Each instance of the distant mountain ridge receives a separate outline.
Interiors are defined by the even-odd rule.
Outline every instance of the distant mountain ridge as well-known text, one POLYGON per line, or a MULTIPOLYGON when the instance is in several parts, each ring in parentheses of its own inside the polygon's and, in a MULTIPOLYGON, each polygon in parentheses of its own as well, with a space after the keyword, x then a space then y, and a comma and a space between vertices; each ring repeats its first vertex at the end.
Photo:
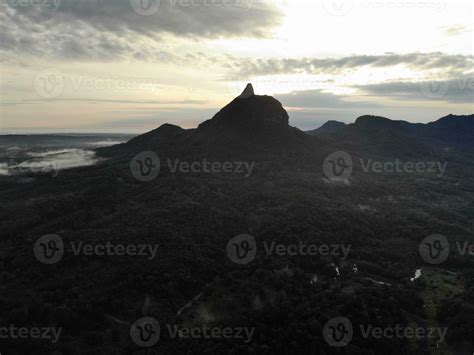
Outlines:
POLYGON ((391 120, 385 117, 367 115, 358 117, 353 124, 346 124, 342 122, 334 121, 329 121, 318 129, 307 131, 307 134, 318 137, 331 137, 335 139, 343 137, 353 136, 353 137, 370 134, 371 136, 380 135, 395 134, 416 139, 438 141, 459 148, 463 148, 474 149, 474 115, 454 115, 450 114, 435 121, 426 124, 420 123, 412 123, 405 121, 400 121, 391 120))
POLYGON ((399 120, 392 120, 388 118, 380 116, 366 115, 358 117, 353 124, 347 124, 343 122, 331 120, 327 122, 317 129, 306 131, 307 134, 314 135, 329 133, 336 133, 347 127, 356 126, 360 128, 373 129, 401 128, 408 129, 417 127, 418 128, 426 127, 427 128, 441 128, 464 129, 472 130, 474 126, 474 114, 470 115, 455 115, 451 114, 434 121, 426 124, 420 123, 411 123, 407 121, 399 120))
POLYGON ((316 129, 308 131, 305 132, 310 135, 328 134, 332 134, 337 132, 345 127, 346 127, 346 123, 333 120, 329 120, 331 121, 328 121, 320 127, 316 129))
POLYGON ((456 148, 474 151, 474 115, 462 116, 449 115, 431 123, 425 124, 391 120, 385 117, 366 115, 357 118, 353 124, 347 124, 336 121, 329 121, 316 130, 304 132, 289 125, 289 115, 280 102, 275 97, 255 95, 252 84, 248 84, 242 93, 221 109, 211 118, 201 123, 196 129, 186 129, 170 124, 165 124, 151 131, 136 137, 124 144, 99 149, 97 153, 108 156, 136 154, 140 152, 150 150, 173 156, 211 156, 225 158, 236 156, 277 155, 295 154, 300 156, 305 155, 312 157, 323 153, 327 150, 342 147, 394 156, 398 154, 426 154, 430 151, 449 148, 456 148))

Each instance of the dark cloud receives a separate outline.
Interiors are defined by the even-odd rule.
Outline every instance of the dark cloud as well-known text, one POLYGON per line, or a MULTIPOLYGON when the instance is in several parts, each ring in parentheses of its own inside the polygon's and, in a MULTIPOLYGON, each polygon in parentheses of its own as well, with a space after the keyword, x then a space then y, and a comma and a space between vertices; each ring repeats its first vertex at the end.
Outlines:
POLYGON ((98 30, 111 32, 126 33, 132 31, 154 37, 162 32, 166 32, 184 36, 204 36, 209 37, 232 36, 264 36, 267 29, 279 23, 280 15, 268 2, 244 0, 160 0, 157 9, 147 16, 140 15, 134 10, 133 3, 139 4, 141 1, 119 0, 43 0, 48 6, 14 6, 20 0, 8 0, 9 7, 15 10, 16 17, 24 16, 38 24, 69 24, 80 21, 89 25, 98 30))
POLYGON ((129 100, 107 99, 81 98, 54 98, 52 99, 24 99, 17 102, 0 102, 0 106, 12 106, 29 104, 48 103, 55 102, 59 103, 66 102, 75 102, 91 104, 100 103, 132 104, 157 105, 202 105, 208 102, 204 100, 129 100))
POLYGON ((310 109, 312 108, 325 109, 335 109, 358 108, 370 108, 379 107, 378 103, 366 102, 347 101, 348 96, 336 95, 318 90, 307 90, 305 91, 300 91, 274 96, 286 107, 290 107, 310 109))
POLYGON ((453 78, 446 80, 413 82, 404 82, 400 81, 367 85, 354 86, 367 95, 387 97, 403 100, 413 100, 424 101, 428 100, 443 101, 454 103, 467 103, 474 104, 474 76, 464 76, 453 78))
POLYGON ((440 52, 435 52, 431 53, 412 53, 404 54, 388 53, 380 55, 356 55, 340 58, 327 58, 323 59, 315 58, 260 59, 253 59, 249 58, 235 59, 228 65, 230 76, 235 79, 246 78, 251 76, 283 74, 319 74, 323 73, 332 74, 337 74, 349 70, 357 69, 364 67, 382 68, 403 64, 414 69, 420 70, 441 69, 444 71, 456 71, 471 70, 474 64, 474 56, 445 54, 440 52))
POLYGON ((154 15, 146 16, 140 15, 133 10, 130 0, 42 0, 43 5, 21 6, 22 0, 0 0, 0 50, 40 56, 46 56, 67 59, 96 59, 106 60, 122 56, 138 58, 151 58, 163 56, 163 51, 159 49, 160 38, 166 34, 195 39, 229 37, 261 37, 268 36, 269 30, 280 23, 281 14, 267 2, 233 0, 161 0, 159 7, 154 15))

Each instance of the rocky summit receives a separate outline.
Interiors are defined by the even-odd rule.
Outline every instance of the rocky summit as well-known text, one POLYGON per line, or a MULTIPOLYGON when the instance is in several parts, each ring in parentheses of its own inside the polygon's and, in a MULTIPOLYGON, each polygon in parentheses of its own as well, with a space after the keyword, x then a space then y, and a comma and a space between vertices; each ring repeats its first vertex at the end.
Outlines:
POLYGON ((252 84, 248 84, 242 93, 219 111, 210 119, 202 123, 195 129, 183 129, 177 126, 166 124, 156 129, 137 137, 122 145, 100 149, 100 153, 107 156, 121 154, 135 154, 141 151, 150 150, 184 155, 201 153, 214 155, 218 153, 229 152, 236 154, 243 151, 248 151, 254 153, 258 150, 273 151, 275 152, 302 146, 311 138, 299 130, 289 126, 289 115, 280 102, 273 97, 267 96, 255 95, 252 84))
POLYGON ((249 83, 241 94, 238 98, 243 99, 245 99, 255 95, 253 87, 251 83, 249 83))
POLYGON ((236 98, 221 110, 211 119, 201 124, 198 129, 204 129, 225 130, 230 129, 238 132, 252 134, 267 132, 286 131, 289 127, 289 115, 278 100, 270 96, 263 96, 255 95, 252 84, 248 84, 244 91, 236 98))

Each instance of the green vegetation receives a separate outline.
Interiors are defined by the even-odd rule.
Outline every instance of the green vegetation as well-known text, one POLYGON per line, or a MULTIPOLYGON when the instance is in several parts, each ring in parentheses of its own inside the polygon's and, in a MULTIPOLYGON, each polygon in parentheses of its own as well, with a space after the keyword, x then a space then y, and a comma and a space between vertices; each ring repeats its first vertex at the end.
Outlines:
POLYGON ((474 261, 472 257, 457 255, 454 249, 442 267, 457 272, 458 277, 423 265, 423 276, 415 282, 409 282, 414 272, 423 262, 419 255, 419 242, 432 233, 446 234, 450 243, 473 241, 472 216, 474 157, 464 151, 444 152, 443 146, 425 146, 407 138, 400 142, 394 136, 368 135, 324 142, 292 129, 289 138, 269 136, 264 147, 218 135, 215 145, 205 134, 172 130, 167 140, 141 136, 130 146, 110 148, 109 159, 94 167, 62 171, 57 178, 31 174, 34 184, 12 177, 0 177, 0 228, 2 232, 0 258, 0 324, 63 326, 64 332, 58 343, 10 340, 4 345, 18 353, 96 353, 106 349, 130 353, 140 350, 128 337, 129 325, 144 316, 153 316, 163 324, 203 324, 255 327, 255 336, 250 343, 206 339, 177 341, 163 336, 154 350, 161 353, 269 354, 273 353, 344 354, 437 354, 432 345, 420 342, 415 345, 404 339, 366 339, 357 328, 351 343, 342 350, 329 346, 322 337, 321 329, 329 319, 340 316, 349 318, 353 324, 385 328, 401 324, 440 325, 448 327, 446 342, 453 354, 463 354, 474 345, 474 261), (255 162, 255 170, 250 177, 224 174, 172 173, 164 167, 154 181, 142 184, 130 175, 130 159, 144 148, 157 151, 162 159, 199 160, 203 158, 255 162), (33 246, 39 237, 53 233, 59 235, 67 245, 72 241, 90 243, 110 241, 123 244, 159 244, 158 257, 152 260, 136 257, 74 256, 68 246, 62 260, 54 265, 42 265, 33 255, 33 246), (287 245, 298 243, 351 245, 347 261, 338 256, 267 256, 261 250, 249 265, 239 265, 230 261, 225 252, 227 242, 237 234, 252 234, 258 243, 273 242, 287 245), (448 161, 448 169, 444 177, 411 174, 363 173, 356 157, 387 159, 448 161), (325 156, 337 150, 347 150, 355 159, 354 171, 347 184, 327 181, 321 170, 325 156), (179 316, 177 311, 202 292, 179 316), (195 150, 183 145, 190 138, 195 150))

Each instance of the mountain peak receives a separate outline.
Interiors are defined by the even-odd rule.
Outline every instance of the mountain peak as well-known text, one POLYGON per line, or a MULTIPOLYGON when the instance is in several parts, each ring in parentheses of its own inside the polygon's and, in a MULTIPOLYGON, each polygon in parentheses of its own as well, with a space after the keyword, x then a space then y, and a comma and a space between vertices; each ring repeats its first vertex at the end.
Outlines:
POLYGON ((264 132, 273 131, 286 131, 289 126, 289 115, 278 100, 270 96, 265 96, 255 95, 251 84, 248 84, 243 93, 223 108, 211 119, 202 123, 197 129, 207 129, 211 128, 219 130, 231 130, 252 135, 264 132))
POLYGON ((446 116, 445 116, 434 122, 431 123, 434 123, 439 122, 437 123, 452 121, 465 121, 465 122, 474 120, 474 114, 468 115, 458 115, 450 114, 446 116))
POLYGON ((255 95, 253 87, 251 83, 248 83, 246 87, 242 93, 237 98, 241 99, 245 99, 255 95))
POLYGON ((364 129, 374 129, 378 130, 383 129, 397 129, 408 128, 412 125, 406 121, 396 120, 392 120, 385 117, 369 115, 365 115, 357 118, 354 124, 356 127, 364 129))
POLYGON ((358 117, 355 122, 356 125, 363 125, 377 123, 386 123, 393 122, 393 121, 385 117, 372 115, 364 115, 359 117, 358 117))
POLYGON ((320 127, 306 132, 307 134, 315 136, 322 135, 332 134, 340 132, 343 129, 348 126, 343 122, 333 120, 329 120, 320 127))

